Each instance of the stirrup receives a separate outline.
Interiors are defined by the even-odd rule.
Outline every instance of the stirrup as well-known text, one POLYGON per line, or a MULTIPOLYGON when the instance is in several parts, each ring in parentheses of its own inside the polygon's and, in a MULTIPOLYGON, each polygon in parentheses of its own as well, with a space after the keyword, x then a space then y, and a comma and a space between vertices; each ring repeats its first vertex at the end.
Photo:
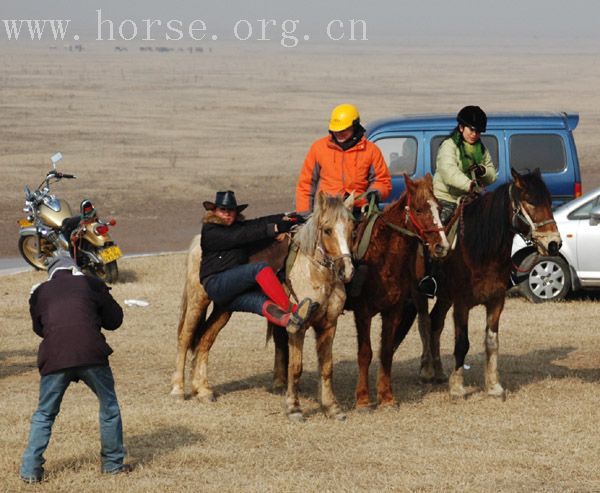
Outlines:
POLYGON ((417 288, 420 293, 424 295, 428 298, 434 298, 437 292, 437 282, 434 277, 430 276, 431 275, 427 275, 421 279, 418 284, 417 288))

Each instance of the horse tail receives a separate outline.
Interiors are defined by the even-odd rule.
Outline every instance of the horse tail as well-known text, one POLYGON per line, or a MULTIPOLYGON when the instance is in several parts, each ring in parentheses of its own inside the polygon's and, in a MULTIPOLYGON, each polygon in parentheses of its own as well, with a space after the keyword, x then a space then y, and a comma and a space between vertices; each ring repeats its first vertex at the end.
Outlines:
POLYGON ((199 235, 196 235, 193 239, 188 250, 186 265, 186 273, 181 303, 180 318, 178 326, 178 339, 184 329, 188 335, 193 331, 188 349, 193 350, 202 335, 202 329, 205 325, 207 308, 210 302, 199 280, 199 272, 201 257, 201 253, 199 235), (186 323, 189 324, 186 328, 186 323))
POLYGON ((409 301, 404 302, 404 308, 403 317, 400 325, 397 329, 395 333, 394 340, 394 352, 402 342, 412 326, 417 316, 417 311, 416 306, 413 301, 407 300, 409 301))

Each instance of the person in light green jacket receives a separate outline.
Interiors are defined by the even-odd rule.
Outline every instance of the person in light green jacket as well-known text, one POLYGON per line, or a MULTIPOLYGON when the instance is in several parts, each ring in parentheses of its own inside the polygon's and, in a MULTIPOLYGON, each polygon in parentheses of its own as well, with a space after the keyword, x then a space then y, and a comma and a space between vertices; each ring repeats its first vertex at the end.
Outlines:
MULTIPOLYGON (((445 226, 453 216, 460 198, 472 191, 481 191, 483 186, 488 185, 496 181, 496 171, 489 152, 482 143, 480 137, 482 132, 486 132, 487 116, 479 106, 466 106, 461 109, 457 115, 458 124, 448 138, 443 141, 439 148, 436 160, 436 169, 433 182, 434 194, 441 207, 440 219, 445 226)), ((426 275, 418 282, 418 290, 427 297, 433 298, 437 291, 437 283, 432 271, 432 265, 430 259, 426 263, 426 275)))
POLYGON ((472 190, 481 191, 482 187, 496 181, 496 170, 490 154, 481 141, 480 137, 481 133, 486 131, 487 117, 484 111, 478 106, 466 106, 459 111, 457 118, 458 125, 447 139, 442 142, 437 155, 436 164, 436 170, 433 181, 434 193, 441 206, 440 218, 446 225, 453 215, 460 198, 472 190))

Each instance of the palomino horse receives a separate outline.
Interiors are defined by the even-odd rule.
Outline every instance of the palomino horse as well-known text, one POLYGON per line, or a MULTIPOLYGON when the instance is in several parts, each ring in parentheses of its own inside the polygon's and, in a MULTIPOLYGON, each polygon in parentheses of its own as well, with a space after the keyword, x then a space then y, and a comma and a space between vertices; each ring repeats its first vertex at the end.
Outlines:
MULTIPOLYGON (((424 178, 413 181, 405 174, 406 190, 397 201, 388 206, 374 224, 370 242, 363 259, 369 271, 359 296, 349 300, 349 307, 353 309, 357 331, 359 376, 356 390, 357 408, 369 406, 368 370, 372 357, 370 334, 371 320, 379 312, 382 317, 382 327, 379 374, 378 379, 378 400, 383 406, 395 403, 391 386, 391 368, 394 351, 393 344, 395 333, 402 319, 405 303, 416 290, 418 280, 422 278, 425 270, 423 252, 425 248, 432 257, 440 258, 445 256, 449 247, 438 212, 438 205, 433 193, 431 174, 427 174, 424 178)), ((429 337, 429 329, 420 325, 419 330, 422 338, 429 337)), ((423 345, 429 347, 429 342, 423 339, 423 345)), ((427 300, 423 309, 427 313, 427 300)))
MULTIPOLYGON (((561 239, 552 215, 551 196, 537 168, 533 173, 522 175, 512 169, 513 182, 499 187, 495 190, 481 196, 457 211, 461 224, 456 246, 445 261, 440 264, 438 297, 430 315, 432 334, 429 347, 423 347, 424 359, 431 358, 426 363, 440 380, 443 375, 440 354, 440 338, 446 315, 450 307, 454 305, 455 345, 455 368, 450 378, 449 386, 451 397, 463 397, 467 394, 464 385, 464 360, 469 349, 468 326, 469 311, 478 304, 486 307, 485 345, 486 353, 485 378, 485 389, 488 395, 505 398, 505 392, 499 381, 498 362, 499 336, 499 320, 504 306, 506 289, 509 284, 512 263, 511 251, 514 235, 519 234, 531 240, 541 255, 556 255, 561 245, 561 239)), ((395 347, 400 343, 414 320, 415 314, 414 310, 404 321, 397 335, 395 347)))
MULTIPOLYGON (((320 304, 319 309, 311 316, 311 320, 296 334, 289 336, 289 345, 282 350, 281 346, 286 344, 288 336, 283 328, 270 326, 269 330, 275 337, 276 347, 274 386, 282 386, 287 382, 286 412, 290 419, 298 421, 303 419, 298 397, 298 383, 302 370, 302 350, 306 329, 310 324, 314 327, 317 337, 316 343, 321 380, 321 404, 327 416, 341 419, 345 417, 341 411, 332 390, 332 349, 337 320, 343 309, 345 298, 344 282, 349 282, 353 273, 350 250, 353 221, 351 213, 353 196, 349 197, 345 203, 340 197, 330 197, 320 193, 314 213, 299 229, 293 240, 296 257, 287 275, 286 284, 296 301, 308 297, 320 304), (289 359, 289 364, 285 372, 282 367, 289 359)), ((172 395, 183 397, 185 360, 188 349, 195 349, 192 373, 192 393, 200 399, 215 401, 215 395, 208 382, 207 369, 209 352, 219 332, 229 319, 232 314, 215 305, 207 320, 206 313, 211 302, 198 280, 198 275, 201 255, 199 241, 195 241, 188 254, 187 272, 181 316, 178 328, 178 353, 175 372, 172 379, 172 395)))

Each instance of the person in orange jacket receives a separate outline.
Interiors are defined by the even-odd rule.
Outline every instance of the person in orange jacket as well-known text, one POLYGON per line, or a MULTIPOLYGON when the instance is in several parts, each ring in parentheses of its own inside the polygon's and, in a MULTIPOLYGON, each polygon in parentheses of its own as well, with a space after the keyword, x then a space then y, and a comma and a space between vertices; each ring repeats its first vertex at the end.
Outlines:
POLYGON ((374 143, 367 141, 364 135, 365 130, 360 123, 360 116, 356 107, 350 104, 342 104, 333 109, 329 125, 329 135, 320 139, 313 143, 305 159, 296 188, 296 211, 301 214, 312 212, 317 192, 321 190, 332 195, 347 195, 354 191, 356 196, 365 195, 355 201, 355 207, 360 207, 370 201, 372 195, 377 204, 387 198, 392 188, 390 174, 380 150, 374 143))

